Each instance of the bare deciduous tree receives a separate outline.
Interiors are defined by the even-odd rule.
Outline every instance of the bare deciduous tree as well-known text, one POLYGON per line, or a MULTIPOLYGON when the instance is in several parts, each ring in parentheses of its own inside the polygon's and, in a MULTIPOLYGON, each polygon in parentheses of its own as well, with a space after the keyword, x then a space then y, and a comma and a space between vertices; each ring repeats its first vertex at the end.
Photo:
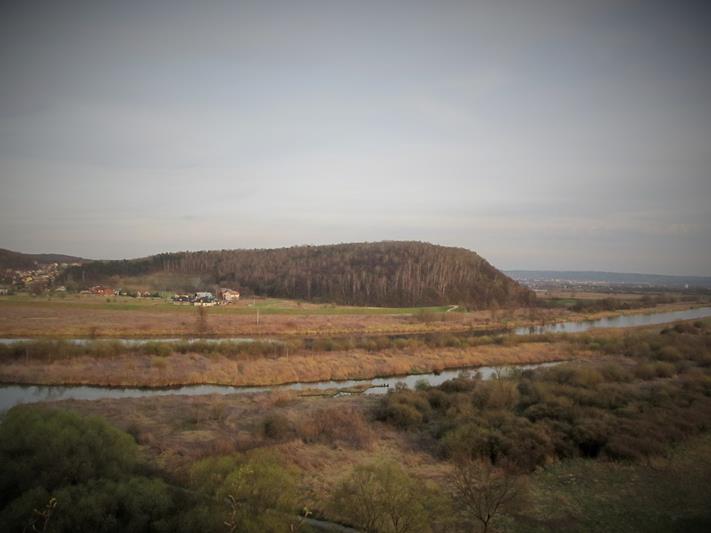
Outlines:
POLYGON ((456 506, 460 508, 467 522, 478 524, 484 533, 488 531, 493 520, 502 513, 522 505, 525 493, 525 484, 522 476, 507 468, 498 468, 492 465, 489 461, 465 459, 456 462, 451 478, 454 499, 456 506))

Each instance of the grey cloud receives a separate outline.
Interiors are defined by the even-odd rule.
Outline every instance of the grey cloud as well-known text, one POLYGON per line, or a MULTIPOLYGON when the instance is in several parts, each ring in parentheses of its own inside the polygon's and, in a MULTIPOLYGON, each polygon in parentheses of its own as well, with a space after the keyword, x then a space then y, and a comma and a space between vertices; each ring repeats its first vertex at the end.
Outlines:
POLYGON ((113 2, 69 0, 65 2, 5 2, 0 31, 0 246, 35 252, 49 250, 98 257, 129 257, 172 249, 250 247, 394 238, 425 240, 473 248, 501 267, 630 270, 710 275, 711 169, 711 57, 708 53, 711 9, 706 3, 622 0, 586 1, 218 2, 113 2))

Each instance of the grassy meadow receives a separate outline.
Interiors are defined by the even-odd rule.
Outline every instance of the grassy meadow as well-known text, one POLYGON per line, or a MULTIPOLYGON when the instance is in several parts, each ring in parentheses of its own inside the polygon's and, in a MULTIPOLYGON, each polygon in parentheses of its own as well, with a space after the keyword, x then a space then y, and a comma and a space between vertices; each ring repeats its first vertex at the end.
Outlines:
POLYGON ((542 299, 539 307, 481 310, 468 310, 458 306, 408 307, 401 308, 344 306, 279 299, 244 299, 235 304, 205 308, 204 319, 199 319, 197 309, 189 305, 174 305, 168 299, 152 298, 108 297, 73 294, 42 296, 20 295, 0 296, 0 337, 63 337, 102 338, 123 337, 130 338, 204 336, 220 337, 241 336, 302 336, 439 332, 462 332, 470 330, 490 330, 569 320, 584 320, 631 313, 683 309, 708 303, 698 299, 694 301, 649 301, 643 305, 639 299, 608 300, 583 298, 572 300, 572 306, 558 300, 542 299))
MULTIPOLYGON (((222 306, 216 306, 210 309, 214 314, 256 314, 257 310, 263 314, 320 315, 390 315, 412 314, 422 312, 443 313, 453 306, 397 307, 370 307, 312 303, 293 300, 272 298, 246 298, 237 302, 222 306)), ((80 309, 133 311, 150 309, 157 312, 188 313, 195 310, 192 305, 175 305, 167 298, 154 298, 146 297, 138 298, 127 296, 107 296, 71 294, 53 294, 38 296, 22 293, 20 294, 0 297, 0 305, 33 305, 58 308, 69 306, 80 309)))

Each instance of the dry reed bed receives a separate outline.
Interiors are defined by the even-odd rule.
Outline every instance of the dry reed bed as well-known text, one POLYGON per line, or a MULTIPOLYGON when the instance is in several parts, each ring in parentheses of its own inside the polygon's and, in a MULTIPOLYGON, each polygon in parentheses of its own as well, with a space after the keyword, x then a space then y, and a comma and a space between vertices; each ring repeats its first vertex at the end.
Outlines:
POLYGON ((375 353, 358 350, 301 354, 277 358, 264 357, 242 360, 219 356, 207 356, 199 354, 175 354, 167 357, 144 355, 121 355, 111 358, 77 357, 51 362, 17 360, 5 362, 0 368, 0 381, 7 383, 153 387, 201 384, 214 384, 238 386, 256 386, 303 382, 355 379, 368 379, 380 376, 424 373, 468 366, 486 366, 537 363, 566 359, 571 357, 570 349, 563 343, 537 343, 518 343, 511 346, 490 345, 465 348, 425 348, 410 352, 390 350, 375 353))
MULTIPOLYGON (((0 335, 10 337, 44 337, 48 336, 65 337, 169 337, 192 336, 198 334, 196 314, 138 310, 124 311, 81 309, 69 306, 58 308, 14 304, 0 306, 0 335)), ((406 315, 261 315, 257 324, 256 316, 223 314, 212 314, 208 312, 207 333, 216 336, 239 336, 292 335, 305 336, 374 333, 411 333, 423 331, 460 331, 474 326, 483 327, 492 323, 490 313, 448 313, 445 320, 423 322, 406 315)))

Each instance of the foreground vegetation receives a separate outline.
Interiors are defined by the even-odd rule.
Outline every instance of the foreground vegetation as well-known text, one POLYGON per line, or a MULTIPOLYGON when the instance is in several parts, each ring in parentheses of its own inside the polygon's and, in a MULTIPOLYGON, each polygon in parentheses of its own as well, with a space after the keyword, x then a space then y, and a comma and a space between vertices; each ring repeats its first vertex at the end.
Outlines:
POLYGON ((382 398, 300 399, 288 394, 119 401, 67 402, 56 407, 14 407, 0 423, 0 528, 5 531, 291 531, 328 530, 335 522, 371 532, 524 531, 707 531, 711 525, 708 479, 711 475, 711 328, 708 320, 634 332, 581 335, 568 339, 570 348, 598 354, 591 359, 533 371, 501 375, 490 381, 464 376, 433 388, 422 382, 415 391, 400 388, 382 398))
POLYGON ((485 382, 464 378, 450 381, 434 389, 423 384, 419 391, 400 390, 388 396, 379 414, 380 418, 403 428, 416 431, 429 440, 432 451, 446 457, 463 457, 488 460, 495 464, 530 471, 551 461, 577 457, 635 460, 647 459, 659 455, 670 445, 711 428, 711 336, 707 323, 697 322, 663 329, 660 333, 635 333, 609 338, 587 336, 574 339, 581 344, 604 353, 625 355, 625 360, 591 365, 566 364, 485 382))
POLYGON ((100 418, 83 418, 71 412, 15 408, 5 418, 0 429, 0 468, 3 473, 0 483, 0 528, 4 531, 62 531, 81 532, 118 531, 284 531, 299 520, 289 515, 294 509, 296 481, 292 471, 282 466, 278 457, 265 451, 201 461, 192 467, 190 482, 183 486, 172 485, 166 476, 158 474, 141 456, 139 449, 131 436, 110 426, 100 418), (223 503, 227 497, 231 503, 228 510, 223 503))

